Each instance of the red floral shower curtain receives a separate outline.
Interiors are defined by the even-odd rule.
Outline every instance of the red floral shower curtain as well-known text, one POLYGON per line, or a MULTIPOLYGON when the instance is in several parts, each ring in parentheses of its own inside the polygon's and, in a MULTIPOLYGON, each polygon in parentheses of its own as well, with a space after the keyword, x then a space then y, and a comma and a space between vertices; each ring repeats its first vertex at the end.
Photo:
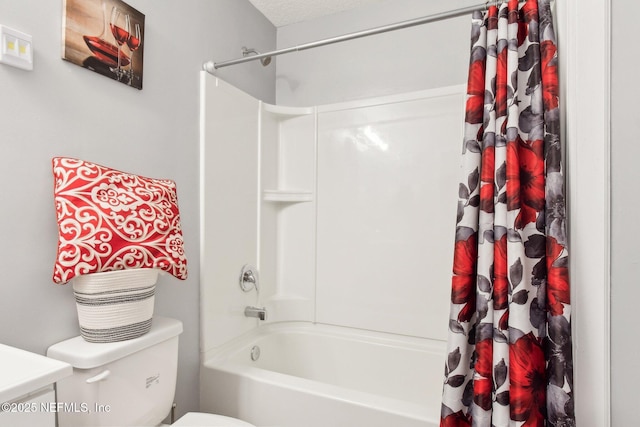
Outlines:
POLYGON ((561 156, 560 121, 556 45, 549 0, 528 0, 522 5, 513 0, 473 15, 463 158, 463 178, 460 184, 452 285, 449 340, 440 426, 574 426, 572 355, 565 204, 561 156))

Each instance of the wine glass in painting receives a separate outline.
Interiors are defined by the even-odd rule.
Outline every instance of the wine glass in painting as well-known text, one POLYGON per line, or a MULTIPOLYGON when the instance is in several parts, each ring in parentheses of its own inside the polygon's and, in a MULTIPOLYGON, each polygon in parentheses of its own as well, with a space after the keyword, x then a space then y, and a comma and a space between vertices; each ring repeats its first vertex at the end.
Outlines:
POLYGON ((133 57, 136 50, 141 46, 142 42, 142 36, 140 23, 136 22, 132 22, 131 16, 127 15, 126 24, 126 28, 129 36, 126 42, 128 47, 131 52, 131 59, 129 73, 129 85, 133 85, 134 76, 134 72, 133 57))
POLYGON ((117 44, 118 50, 117 68, 114 70, 118 81, 120 81, 123 74, 121 59, 121 55, 122 45, 129 39, 129 33, 126 28, 127 15, 123 13, 121 9, 116 6, 113 6, 111 14, 110 25, 111 31, 117 44))

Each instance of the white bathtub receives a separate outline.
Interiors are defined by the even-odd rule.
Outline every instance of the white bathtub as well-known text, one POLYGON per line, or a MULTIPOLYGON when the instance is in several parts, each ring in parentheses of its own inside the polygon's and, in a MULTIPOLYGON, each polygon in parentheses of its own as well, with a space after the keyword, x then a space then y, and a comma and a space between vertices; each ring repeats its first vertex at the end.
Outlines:
POLYGON ((258 329, 225 345, 204 361, 201 373, 201 410, 240 418, 261 427, 434 427, 438 425, 446 343, 310 323, 280 323, 262 326, 258 329), (252 362, 252 349, 255 345, 260 348, 260 357, 252 362))

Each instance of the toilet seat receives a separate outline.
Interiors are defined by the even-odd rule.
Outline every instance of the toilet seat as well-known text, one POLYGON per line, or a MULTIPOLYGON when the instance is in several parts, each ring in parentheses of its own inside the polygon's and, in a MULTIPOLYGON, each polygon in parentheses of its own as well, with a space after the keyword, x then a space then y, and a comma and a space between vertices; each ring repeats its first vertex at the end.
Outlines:
POLYGON ((194 412, 188 412, 173 424, 170 426, 175 427, 179 426, 184 427, 256 427, 254 425, 238 419, 214 414, 194 412))

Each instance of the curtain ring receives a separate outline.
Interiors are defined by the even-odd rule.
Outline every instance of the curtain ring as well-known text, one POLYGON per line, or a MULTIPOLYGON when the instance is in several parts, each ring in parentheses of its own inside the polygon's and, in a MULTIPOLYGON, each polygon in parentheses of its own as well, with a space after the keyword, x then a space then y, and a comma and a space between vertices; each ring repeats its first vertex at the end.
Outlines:
POLYGON ((485 11, 488 12, 488 11, 491 6, 496 6, 494 7, 499 8, 500 0, 487 0, 485 3, 485 11))

